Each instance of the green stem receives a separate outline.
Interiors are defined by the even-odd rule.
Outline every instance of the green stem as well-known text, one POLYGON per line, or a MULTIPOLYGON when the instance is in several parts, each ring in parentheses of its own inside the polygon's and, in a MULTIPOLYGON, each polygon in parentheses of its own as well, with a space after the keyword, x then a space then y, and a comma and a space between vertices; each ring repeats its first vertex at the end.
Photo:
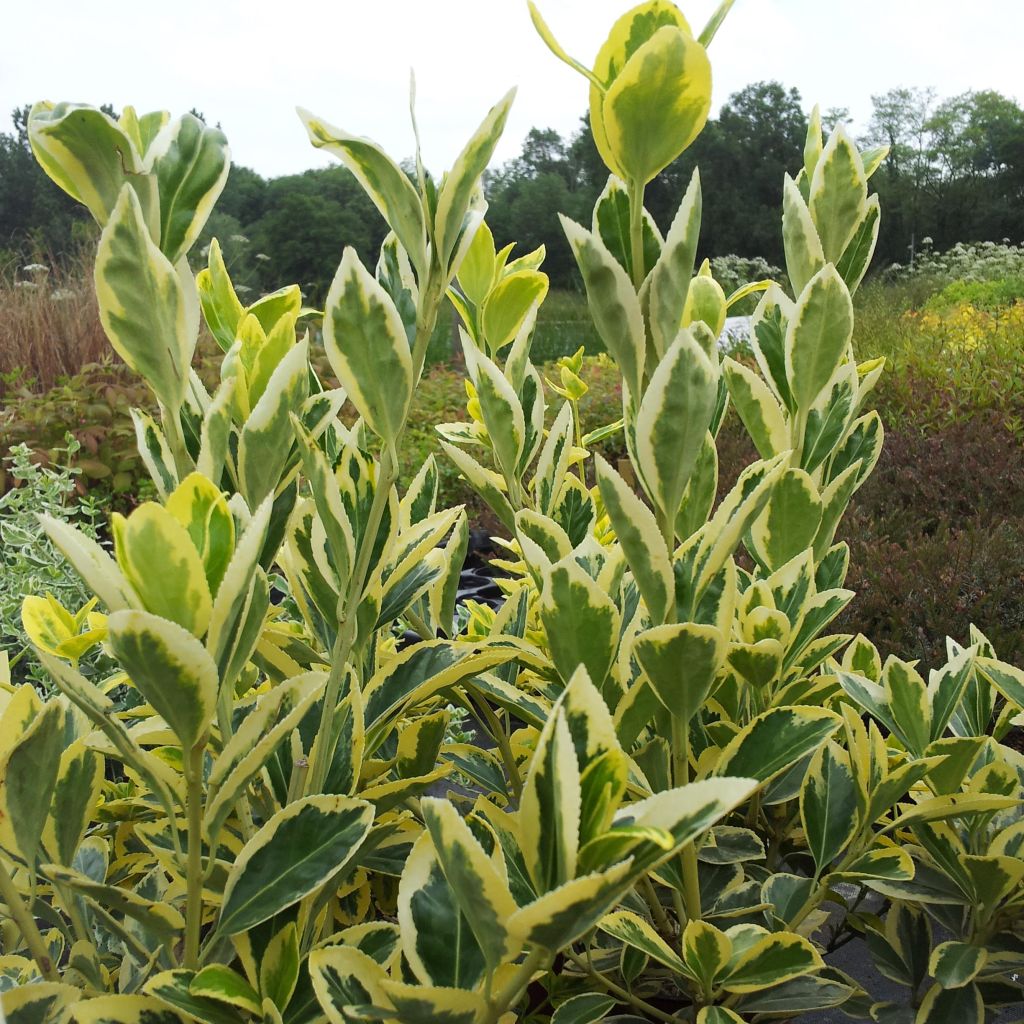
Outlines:
POLYGON ((363 593, 370 560, 390 491, 397 475, 390 447, 383 452, 373 500, 356 561, 340 613, 339 630, 331 655, 331 666, 324 697, 318 734, 324 741, 315 747, 307 782, 306 794, 316 794, 322 791, 334 753, 333 730, 332 723, 346 666, 356 638, 358 604, 363 593))
POLYGON ((20 931, 24 940, 44 979, 51 982, 58 982, 60 977, 34 919, 24 902, 6 866, 0 863, 0 893, 11 917, 20 931))
POLYGON ((54 888, 66 911, 71 921, 72 928, 78 938, 93 943, 93 936, 81 914, 74 892, 65 886, 59 886, 55 884, 54 888))
POLYGON ((471 696, 474 705, 477 709, 480 720, 491 734, 497 745, 512 788, 517 806, 521 798, 523 789, 523 782, 507 736, 501 723, 485 698, 471 696))
MULTIPOLYGON (((583 442, 582 426, 578 400, 571 400, 570 405, 573 421, 576 440, 576 446, 581 449, 585 449, 583 442)), ((585 468, 585 461, 580 461, 577 465, 577 475, 582 485, 587 488, 585 468)))
POLYGON ((301 757, 293 762, 287 801, 289 805, 301 798, 305 790, 306 779, 309 767, 309 762, 307 758, 301 757))
POLYGON ((186 775, 187 792, 188 848, 187 877, 186 929, 183 967, 187 969, 198 970, 203 907, 202 892, 202 835, 203 781, 202 772, 204 745, 201 741, 190 752, 186 775))
POLYGON ((651 1019, 664 1022, 668 1024, 680 1024, 680 1018, 668 1014, 624 989, 596 970, 579 956, 570 950, 566 950, 566 956, 595 982, 605 989, 610 995, 640 1011, 651 1019))
MULTIPOLYGON (((690 842, 681 850, 680 861, 684 886, 683 901, 687 920, 699 920, 702 915, 697 856, 694 842, 690 842)), ((672 742, 674 785, 678 787, 686 785, 690 781, 689 758, 689 734, 688 723, 678 716, 672 715, 672 742)), ((686 923, 681 921, 681 927, 686 923)))
POLYGON ((657 930, 667 942, 674 939, 675 935, 668 917, 649 876, 644 876, 641 881, 644 899, 652 913, 657 930))
POLYGON ((543 949, 535 948, 529 953, 491 1003, 488 1024, 494 1024, 518 1002, 534 975, 540 968, 548 954, 543 949))
POLYGON ((187 476, 194 468, 194 464, 188 453, 181 425, 180 414, 178 410, 172 410, 160 402, 161 422, 175 464, 175 468, 179 481, 187 476))
MULTIPOLYGON (((322 791, 334 753, 334 747, 332 723, 345 670, 356 638, 358 606, 363 594, 370 560, 391 488, 397 479, 398 471, 395 450, 395 444, 386 445, 381 455, 379 472, 373 500, 356 560, 343 603, 339 602, 339 631, 332 651, 331 666, 322 707, 319 734, 324 740, 315 750, 307 780, 306 794, 316 794, 322 791)), ((444 292, 444 283, 436 267, 425 285, 417 317, 416 335, 413 343, 412 358, 416 379, 419 378, 444 292)))
POLYGON ((417 633, 420 638, 426 641, 433 641, 436 637, 435 633, 420 616, 410 609, 402 613, 402 617, 406 619, 408 626, 417 633))
POLYGON ((644 185, 631 180, 628 184, 630 223, 630 233, 632 276, 633 283, 638 292, 646 276, 643 241, 644 185))

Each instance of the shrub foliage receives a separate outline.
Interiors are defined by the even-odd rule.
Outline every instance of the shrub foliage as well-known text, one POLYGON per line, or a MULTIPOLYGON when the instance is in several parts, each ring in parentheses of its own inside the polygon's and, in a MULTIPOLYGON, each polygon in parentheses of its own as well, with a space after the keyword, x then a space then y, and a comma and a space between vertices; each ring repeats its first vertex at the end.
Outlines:
POLYGON ((1024 703, 1024 678, 973 628, 924 679, 915 662, 881 657, 868 639, 828 631, 854 595, 844 587, 850 548, 835 538, 851 496, 868 479, 882 449, 882 421, 866 404, 883 364, 854 360, 852 299, 870 262, 881 214, 868 182, 885 152, 860 152, 840 127, 826 139, 814 114, 798 174, 785 180, 782 204, 788 285, 756 283, 752 366, 720 356, 715 344, 731 300, 706 263, 693 275, 704 187, 695 173, 664 236, 644 210, 645 186, 699 134, 711 105, 708 50, 730 0, 698 35, 666 0, 650 0, 617 20, 590 69, 569 56, 531 6, 546 45, 589 82, 593 138, 612 175, 587 224, 562 219, 596 329, 621 374, 621 416, 612 424, 583 422, 582 359, 568 358, 546 382, 531 360, 531 337, 548 288, 542 253, 495 250, 478 184, 508 117, 512 93, 493 106, 445 176, 408 175, 374 144, 302 111, 309 138, 352 170, 390 226, 375 267, 345 251, 322 311, 305 308, 295 285, 243 304, 215 244, 197 277, 186 262, 229 172, 226 139, 196 118, 37 104, 28 129, 38 162, 102 227, 95 273, 100 316, 111 345, 154 393, 155 413, 135 413, 136 440, 157 496, 109 522, 113 551, 53 516, 40 523, 99 602, 100 616, 28 598, 23 625, 60 696, 10 686, 0 722, 0 896, 4 903, 3 1008, 9 1020, 231 1024, 249 1021, 553 1022, 639 1019, 724 1024, 835 1006, 860 1019, 973 1020, 1020 995, 1003 973, 1020 965, 1022 757, 1002 742, 1024 703), (438 466, 429 458, 399 494, 400 453, 435 322, 447 296, 462 317, 469 418, 438 425, 443 452, 510 535, 501 606, 455 605, 469 528, 464 508, 438 508, 438 466), (906 1007, 882 1004, 822 958, 821 927, 864 934, 882 970, 909 990, 906 1007), (757 454, 720 496, 716 437, 731 401, 757 454), (201 316, 224 356, 212 391, 192 367, 201 316), (335 389, 311 365, 309 325, 319 319, 335 389), (75 664, 102 644, 118 667, 99 680, 75 664), (472 715, 477 744, 452 735, 450 706, 472 715), (842 893, 871 890, 888 901, 878 917, 842 893), (613 467, 594 448, 619 435, 628 457, 613 467))

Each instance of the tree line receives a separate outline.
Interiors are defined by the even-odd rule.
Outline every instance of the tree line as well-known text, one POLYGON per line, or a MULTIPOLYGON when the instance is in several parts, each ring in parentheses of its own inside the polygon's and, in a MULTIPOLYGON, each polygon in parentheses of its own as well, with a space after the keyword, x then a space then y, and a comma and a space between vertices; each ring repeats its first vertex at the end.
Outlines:
MULTIPOLYGON (((939 249, 960 241, 1024 241, 1024 111, 1015 100, 993 91, 973 91, 938 102, 934 90, 900 88, 873 97, 873 111, 860 141, 891 146, 890 156, 871 181, 883 204, 883 222, 875 266, 908 262, 926 237, 939 249)), ((752 84, 731 95, 690 149, 648 185, 647 207, 665 231, 695 166, 700 168, 704 200, 701 255, 759 256, 778 266, 783 264, 780 213, 782 175, 799 167, 808 117, 798 91, 773 81, 752 84)), ((238 282, 255 292, 298 281, 312 302, 323 298, 344 245, 352 245, 371 261, 384 235, 384 222, 348 171, 338 166, 266 180, 250 168, 234 166, 206 233, 219 238, 238 282)), ((559 227, 558 212, 582 220, 605 184, 606 175, 585 117, 568 139, 552 129, 531 129, 517 157, 486 175, 488 219, 498 243, 516 239, 525 251, 544 243, 549 254, 545 267, 556 286, 570 287, 575 280, 573 259, 559 227)), ((61 259, 92 232, 79 207, 37 168, 27 143, 27 106, 14 113, 14 132, 0 134, 0 266, 15 267, 29 259, 61 259)), ((833 108, 822 116, 827 129, 848 118, 847 111, 833 108)))

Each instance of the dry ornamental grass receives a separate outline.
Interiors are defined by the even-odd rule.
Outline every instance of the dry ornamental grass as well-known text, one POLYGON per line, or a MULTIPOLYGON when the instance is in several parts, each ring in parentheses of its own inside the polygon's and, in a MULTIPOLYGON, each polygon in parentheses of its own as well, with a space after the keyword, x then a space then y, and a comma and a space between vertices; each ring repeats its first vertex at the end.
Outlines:
MULTIPOLYGON (((18 370, 22 370, 22 383, 28 378, 34 391, 47 391, 61 377, 75 374, 86 364, 115 358, 99 320, 92 274, 92 261, 83 251, 63 265, 29 264, 0 275, 0 375, 7 377, 18 370)), ((0 377, 0 399, 4 385, 0 377)))

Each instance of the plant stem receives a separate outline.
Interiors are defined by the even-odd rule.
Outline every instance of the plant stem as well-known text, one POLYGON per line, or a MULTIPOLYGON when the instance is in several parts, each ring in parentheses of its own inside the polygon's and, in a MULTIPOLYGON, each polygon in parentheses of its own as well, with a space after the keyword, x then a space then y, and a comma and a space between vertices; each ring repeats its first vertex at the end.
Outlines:
POLYGON ((179 410, 172 410, 160 403, 161 420, 166 438, 174 461, 176 471, 179 481, 189 474, 194 468, 192 460, 188 454, 181 425, 179 410))
POLYGON ((200 741, 190 751, 186 775, 187 791, 188 846, 186 924, 185 946, 183 966, 187 969, 198 970, 200 938, 203 908, 202 891, 203 878, 202 867, 203 753, 205 744, 200 741))
POLYGON ((370 560, 390 491, 397 475, 391 450, 389 446, 383 453, 373 499, 356 561, 340 613, 339 623, 340 627, 331 655, 331 666, 324 697, 318 734, 323 741, 315 747, 307 781, 306 794, 316 794, 322 791, 334 753, 334 748, 332 723, 346 666, 356 638, 358 603, 363 593, 370 560))
POLYGON ((669 1024, 680 1024, 680 1018, 667 1014, 649 1003, 625 990, 597 971, 571 950, 566 950, 565 954, 577 967, 586 972, 591 979, 600 985, 610 994, 622 1002, 632 1006, 654 1020, 665 1022, 669 1024))
POLYGON ((644 185, 634 181, 630 181, 627 186, 629 199, 632 278, 633 283, 638 292, 646 276, 643 241, 644 185))
MULTIPOLYGON (((570 405, 573 421, 577 447, 584 450, 582 427, 578 400, 571 400, 570 405)), ((577 465, 577 474, 582 486, 587 487, 585 467, 585 460, 581 460, 577 465)))
POLYGON ((665 909, 658 896, 650 877, 645 875, 641 881, 644 898, 650 909, 658 931, 668 942, 674 939, 675 935, 665 909))
MULTIPOLYGON (((699 920, 702 914, 697 860, 695 844, 692 840, 681 851, 680 862, 684 886, 683 901, 687 920, 699 920)), ((688 723, 676 715, 672 715, 672 739, 674 786, 679 787, 689 783, 689 732, 688 723)), ((681 921, 681 928, 686 923, 681 921)))
POLYGON ((524 961, 514 972, 506 984, 497 994, 491 1004, 488 1024, 494 1024, 518 1001, 529 984, 533 976, 543 963, 547 955, 545 951, 539 948, 535 948, 529 953, 524 961))
POLYGON ((523 789, 523 782, 508 739, 502 724, 485 698, 474 695, 469 696, 478 712, 479 719, 491 734, 497 744, 509 781, 512 786, 516 805, 520 801, 523 789))
POLYGON ((42 937, 34 918, 25 904, 5 864, 0 864, 0 893, 11 917, 20 931, 31 954, 46 981, 55 982, 60 980, 59 974, 49 954, 49 950, 42 937))
MULTIPOLYGON (((324 697, 318 734, 324 741, 316 747, 307 780, 306 794, 316 794, 322 791, 334 753, 334 746, 332 722, 346 666, 356 639, 358 605, 364 591, 369 563, 391 489, 397 478, 396 438, 394 443, 386 445, 381 455, 374 496, 357 557, 343 602, 339 602, 339 631, 332 651, 330 671, 324 697)), ((439 270, 434 267, 422 293, 412 354, 415 379, 419 378, 444 292, 444 283, 439 270)))

